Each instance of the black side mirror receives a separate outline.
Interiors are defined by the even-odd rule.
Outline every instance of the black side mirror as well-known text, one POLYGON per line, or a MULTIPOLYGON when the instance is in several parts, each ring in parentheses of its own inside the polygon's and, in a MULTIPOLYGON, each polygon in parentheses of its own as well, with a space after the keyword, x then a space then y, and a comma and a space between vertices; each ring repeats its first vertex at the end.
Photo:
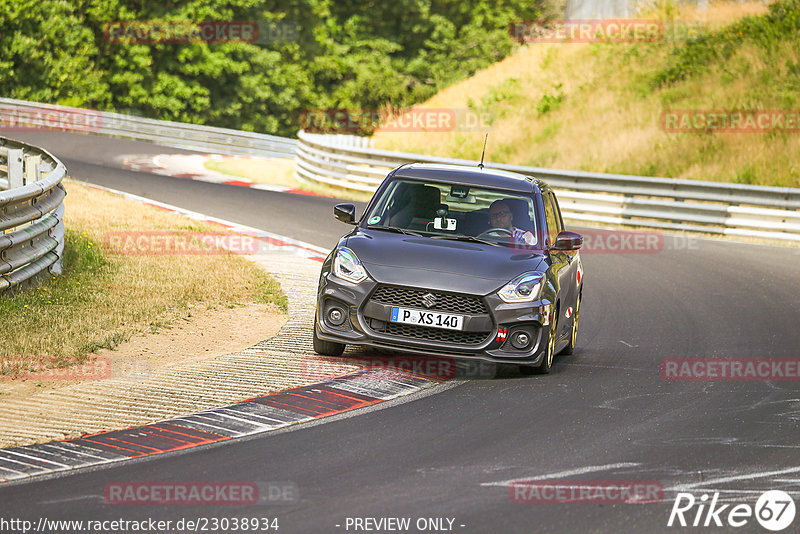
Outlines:
POLYGON ((569 231, 561 231, 557 236, 553 249, 561 251, 571 251, 581 249, 583 242, 583 236, 577 233, 569 231))
POLYGON ((339 204, 334 207, 334 217, 338 220, 345 223, 350 224, 356 224, 355 219, 355 215, 356 209, 354 205, 350 204, 339 204))

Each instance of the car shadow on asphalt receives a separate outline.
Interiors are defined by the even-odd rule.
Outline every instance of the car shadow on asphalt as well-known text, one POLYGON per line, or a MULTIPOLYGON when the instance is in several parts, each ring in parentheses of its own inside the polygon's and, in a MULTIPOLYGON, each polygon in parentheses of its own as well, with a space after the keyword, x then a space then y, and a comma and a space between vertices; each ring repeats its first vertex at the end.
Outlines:
MULTIPOLYGON (((351 365, 356 365, 368 369, 382 369, 393 372, 403 372, 434 381, 464 380, 463 381, 507 379, 544 379, 544 376, 530 376, 521 373, 518 365, 512 364, 490 362, 476 359, 441 356, 412 355, 396 351, 356 347, 349 347, 342 357, 330 359, 351 365)), ((573 356, 562 355, 557 357, 549 374, 557 374, 565 368, 566 360, 573 360, 573 356)))

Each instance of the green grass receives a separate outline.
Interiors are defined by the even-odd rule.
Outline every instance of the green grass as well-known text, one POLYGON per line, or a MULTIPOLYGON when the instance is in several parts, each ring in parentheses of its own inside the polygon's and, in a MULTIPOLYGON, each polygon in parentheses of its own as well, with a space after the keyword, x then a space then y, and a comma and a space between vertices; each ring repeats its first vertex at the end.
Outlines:
POLYGON ((69 183, 63 271, 61 276, 41 276, 25 290, 11 296, 0 297, 0 329, 3 333, 0 355, 4 364, 0 369, 0 374, 16 374, 26 365, 58 367, 84 362, 91 353, 103 348, 112 349, 136 334, 158 332, 180 319, 189 319, 193 308, 225 308, 254 303, 265 304, 284 313, 287 309, 287 298, 275 280, 249 260, 230 253, 206 255, 119 255, 103 249, 103 235, 108 231, 149 231, 166 227, 179 231, 221 231, 195 222, 188 223, 177 215, 167 213, 69 183))

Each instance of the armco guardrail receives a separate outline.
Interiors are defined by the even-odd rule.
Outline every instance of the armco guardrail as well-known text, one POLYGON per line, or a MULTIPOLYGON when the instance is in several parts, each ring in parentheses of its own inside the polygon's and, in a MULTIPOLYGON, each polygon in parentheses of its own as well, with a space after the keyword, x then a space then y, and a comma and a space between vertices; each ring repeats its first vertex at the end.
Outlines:
MULTIPOLYGON (((579 222, 602 223, 782 240, 800 241, 800 189, 594 173, 488 163, 489 167, 542 178, 557 190, 563 217, 579 222)), ((436 157, 366 148, 341 136, 315 134, 299 131, 296 161, 296 176, 301 181, 321 183, 356 191, 372 192, 391 169, 401 164, 416 162, 475 165, 475 161, 436 157)))
POLYGON ((67 172, 62 163, 45 150, 0 137, 0 294, 19 286, 44 271, 54 274, 61 274, 64 243, 63 202, 66 192, 61 182, 67 172))
POLYGON ((0 98, 0 134, 20 130, 60 130, 81 132, 146 141, 166 146, 221 154, 284 157, 294 157, 296 140, 269 135, 215 127, 168 121, 164 121, 114 113, 30 102, 5 98, 0 98))

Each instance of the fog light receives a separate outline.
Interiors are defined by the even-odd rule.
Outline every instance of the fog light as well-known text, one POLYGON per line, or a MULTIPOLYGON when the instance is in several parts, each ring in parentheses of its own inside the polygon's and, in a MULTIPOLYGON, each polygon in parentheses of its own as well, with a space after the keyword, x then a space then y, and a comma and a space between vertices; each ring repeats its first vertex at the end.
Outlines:
POLYGON ((332 307, 328 313, 328 320, 332 325, 339 326, 343 324, 345 320, 346 316, 343 309, 336 307, 332 307))
POLYGON ((524 331, 518 331, 513 333, 511 337, 511 343, 513 347, 519 350, 525 349, 529 346, 531 339, 530 335, 524 331))

